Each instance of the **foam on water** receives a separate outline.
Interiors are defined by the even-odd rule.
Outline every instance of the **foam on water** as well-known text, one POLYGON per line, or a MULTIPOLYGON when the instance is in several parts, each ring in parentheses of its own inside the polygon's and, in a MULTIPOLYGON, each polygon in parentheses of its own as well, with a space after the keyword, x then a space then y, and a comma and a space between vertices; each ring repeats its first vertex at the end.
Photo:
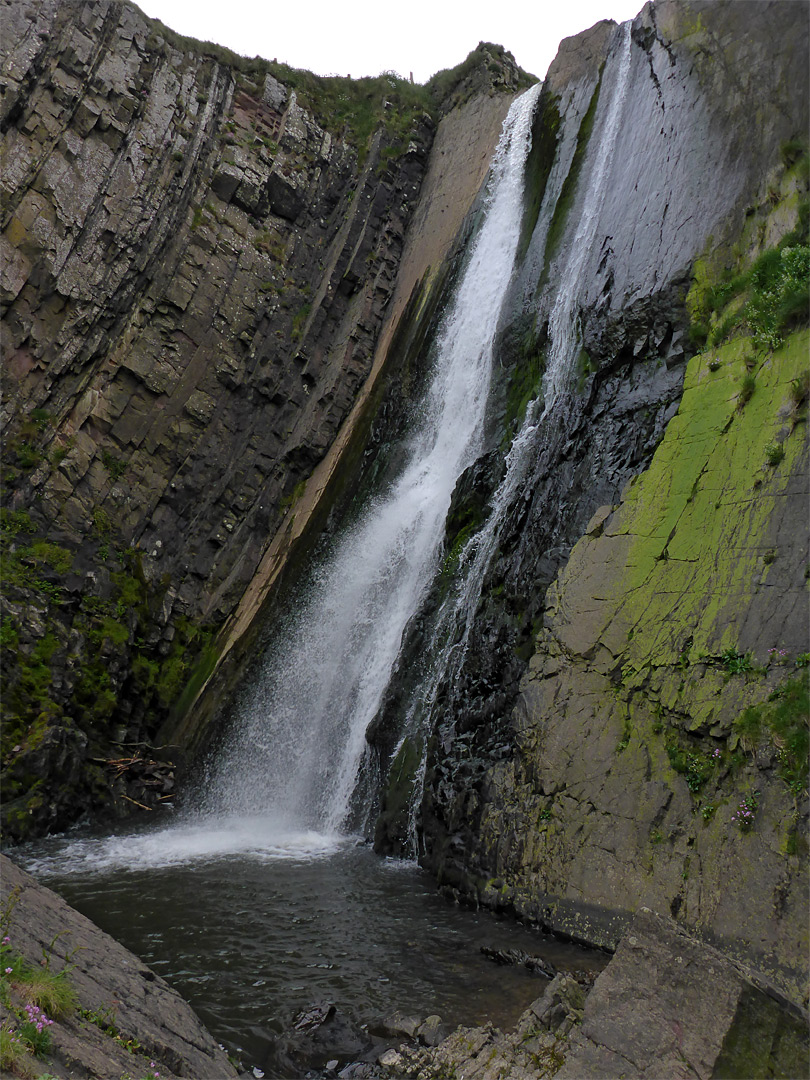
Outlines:
POLYGON ((165 828, 99 837, 74 837, 69 834, 49 839, 22 851, 17 861, 36 877, 112 873, 120 871, 150 870, 233 857, 248 858, 260 861, 285 860, 310 860, 329 856, 350 841, 346 838, 293 827, 277 818, 253 815, 243 815, 179 821, 165 828))

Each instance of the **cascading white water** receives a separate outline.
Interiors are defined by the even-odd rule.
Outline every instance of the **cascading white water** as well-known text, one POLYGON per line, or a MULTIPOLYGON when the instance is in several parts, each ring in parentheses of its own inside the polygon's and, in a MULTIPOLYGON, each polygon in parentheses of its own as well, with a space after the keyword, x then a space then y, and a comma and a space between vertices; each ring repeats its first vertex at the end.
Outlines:
POLYGON ((260 677, 243 701, 230 743, 222 753, 206 792, 205 810, 218 814, 270 813, 290 825, 337 831, 345 824, 366 745, 365 734, 378 709, 398 653, 405 625, 419 607, 437 569, 446 517, 456 480, 480 453, 498 317, 512 272, 523 209, 523 171, 530 144, 531 117, 540 88, 539 84, 512 104, 491 169, 484 219, 435 347, 435 371, 398 479, 366 509, 358 523, 339 539, 336 549, 307 590, 283 644, 268 657, 260 677))
POLYGON ((596 149, 595 159, 588 162, 587 187, 575 235, 571 243, 567 245, 565 261, 561 269, 554 302, 549 318, 549 348, 543 385, 544 409, 547 413, 567 387, 580 342, 578 306, 580 302, 582 269, 593 245, 620 124, 630 68, 631 48, 631 26, 629 22, 622 25, 622 38, 619 50, 619 61, 596 149))
MULTIPOLYGON (((458 558, 461 569, 455 594, 448 597, 437 614, 428 650, 434 655, 430 667, 405 715, 398 751, 405 739, 419 734, 431 712, 441 685, 449 680, 451 686, 460 671, 467 650, 488 569, 496 552, 504 522, 525 488, 528 474, 535 458, 542 417, 551 417, 562 395, 568 390, 580 345, 579 306, 582 289, 582 271, 593 246, 610 173, 628 82, 631 54, 631 23, 622 24, 617 65, 606 67, 606 102, 595 127, 592 149, 582 166, 586 184, 574 240, 564 248, 549 319, 549 344, 541 397, 529 403, 524 420, 507 454, 505 475, 492 499, 491 510, 482 528, 467 541, 458 558)), ((538 217, 537 229, 547 233, 565 177, 561 175, 547 187, 538 217)), ((424 780, 426 758, 423 754, 410 809, 411 846, 415 851, 419 796, 424 780)))

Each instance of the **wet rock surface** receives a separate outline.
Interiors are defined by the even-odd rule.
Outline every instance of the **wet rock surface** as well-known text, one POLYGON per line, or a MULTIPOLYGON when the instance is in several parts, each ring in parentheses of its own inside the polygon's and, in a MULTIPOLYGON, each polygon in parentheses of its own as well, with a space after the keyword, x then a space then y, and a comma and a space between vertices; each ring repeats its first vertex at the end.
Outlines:
POLYGON ((269 1077, 276 1074, 287 1076, 303 1075, 318 1070, 334 1074, 334 1069, 338 1062, 359 1058, 372 1050, 375 1041, 369 1032, 350 1022, 331 1002, 314 1004, 294 1018, 288 1032, 275 1043, 267 1060, 259 1064, 269 1077))
POLYGON ((603 1077, 659 1077, 786 1076, 800 1076, 809 1050, 807 1016, 752 978, 751 973, 685 933, 670 919, 662 918, 645 909, 638 913, 612 959, 590 990, 568 975, 556 975, 543 994, 523 1014, 513 1032, 505 1033, 489 1026, 458 1029, 434 1049, 399 1047, 380 1060, 384 1075, 438 1080, 452 1074, 475 1080, 520 1080, 556 1076, 570 1080, 603 1077))
POLYGON ((67 967, 69 983, 75 990, 79 1005, 73 1014, 48 1027, 53 1049, 40 1069, 62 1080, 81 1078, 103 1080, 126 1075, 147 1075, 151 1068, 165 1076, 196 1080, 237 1076, 237 1071, 182 998, 132 954, 8 859, 0 855, 0 893, 11 947, 35 967, 47 960, 53 974, 67 967))

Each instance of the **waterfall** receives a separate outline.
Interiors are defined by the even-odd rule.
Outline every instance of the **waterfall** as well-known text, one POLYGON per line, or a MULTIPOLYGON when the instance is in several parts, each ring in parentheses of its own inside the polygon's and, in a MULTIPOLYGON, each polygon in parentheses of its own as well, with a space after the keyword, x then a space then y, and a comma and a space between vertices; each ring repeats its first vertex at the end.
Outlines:
POLYGON ((489 391, 495 331, 513 268, 523 209, 523 171, 529 147, 532 114, 540 89, 539 84, 516 100, 509 111, 489 174, 483 221, 437 339, 432 379, 407 447, 402 472, 339 539, 333 552, 297 598, 295 615, 282 643, 267 655, 254 685, 244 693, 230 738, 206 787, 205 810, 218 814, 268 814, 286 825, 335 832, 349 824, 352 799, 366 749, 365 731, 377 713, 399 651, 404 629, 422 603, 438 567, 447 512, 458 477, 480 454, 489 391))
MULTIPOLYGON (((424 652, 430 657, 425 675, 412 695, 403 718, 400 741, 393 752, 396 756, 406 739, 423 740, 423 732, 431 726, 431 715, 441 688, 450 686, 450 699, 461 673, 489 569, 496 553, 505 521, 524 494, 537 455, 538 441, 549 423, 564 422, 563 396, 568 391, 580 344, 579 308, 583 268, 594 243, 613 158, 629 77, 632 39, 630 22, 621 25, 616 64, 605 66, 605 100, 583 168, 585 184, 575 235, 563 250, 551 306, 546 370, 540 397, 529 403, 523 423, 506 456, 504 477, 493 496, 489 515, 481 528, 469 538, 460 553, 456 588, 439 607, 424 652)), ((560 173, 547 185, 535 230, 546 236, 565 177, 560 173)), ((417 850, 417 819, 426 766, 426 753, 424 748, 410 803, 410 847, 417 850)), ((441 732, 446 748, 456 736, 454 731, 441 732)))
POLYGON ((619 49, 620 60, 610 92, 601 133, 595 148, 595 159, 588 162, 587 186, 575 236, 565 249, 565 258, 560 273, 554 302, 549 318, 549 332, 550 344, 544 381, 544 408, 547 413, 567 387, 580 342, 578 307, 580 296, 582 271, 593 244, 606 190, 628 82, 631 52, 631 25, 629 21, 621 26, 622 37, 619 49))

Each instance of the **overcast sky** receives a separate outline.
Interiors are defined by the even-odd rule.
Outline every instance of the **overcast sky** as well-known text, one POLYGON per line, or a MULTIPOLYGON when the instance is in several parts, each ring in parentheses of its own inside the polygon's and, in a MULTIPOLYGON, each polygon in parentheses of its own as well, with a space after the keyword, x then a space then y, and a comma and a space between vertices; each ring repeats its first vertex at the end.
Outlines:
POLYGON ((244 55, 274 59, 321 74, 365 76, 392 69, 407 78, 411 72, 416 82, 424 82, 438 70, 455 66, 482 40, 504 45, 524 69, 542 79, 562 39, 582 31, 604 17, 620 22, 637 15, 645 0, 405 0, 394 3, 375 0, 306 0, 296 3, 283 0, 135 0, 146 14, 157 18, 181 34, 218 43, 244 55))

